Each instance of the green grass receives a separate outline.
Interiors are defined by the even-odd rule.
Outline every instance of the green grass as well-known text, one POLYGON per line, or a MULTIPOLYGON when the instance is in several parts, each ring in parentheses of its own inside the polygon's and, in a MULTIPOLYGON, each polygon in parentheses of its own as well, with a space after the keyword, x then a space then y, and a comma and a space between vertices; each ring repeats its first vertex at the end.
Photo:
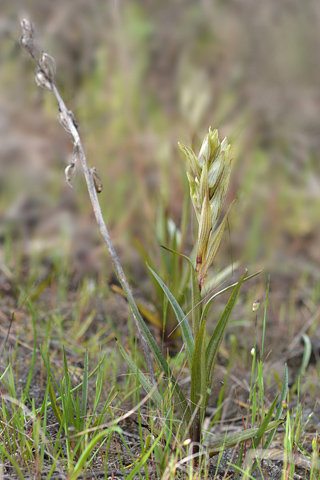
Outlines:
MULTIPOLYGON (((15 315, 23 313, 23 319, 14 320, 11 331, 12 339, 5 347, 6 369, 1 378, 2 403, 1 410, 1 453, 3 465, 11 465, 19 478, 24 478, 27 472, 39 477, 41 472, 50 478, 56 468, 69 473, 70 478, 76 478, 81 472, 95 468, 95 462, 98 458, 107 461, 103 468, 110 474, 109 462, 118 462, 120 469, 130 478, 130 472, 143 468, 147 479, 153 467, 161 478, 173 478, 180 471, 192 478, 210 478, 209 460, 204 457, 195 472, 191 460, 187 461, 188 445, 182 446, 175 438, 175 415, 173 409, 163 409, 161 415, 166 417, 165 424, 157 419, 159 414, 148 397, 141 396, 137 382, 126 370, 115 349, 113 336, 123 333, 110 327, 97 333, 90 339, 96 312, 88 291, 88 280, 84 279, 70 305, 75 304, 75 312, 71 309, 67 317, 50 304, 52 299, 44 293, 50 290, 59 293, 66 283, 64 276, 57 273, 41 295, 32 302, 27 299, 15 315), (138 423, 137 431, 140 453, 132 454, 127 444, 127 450, 130 454, 123 465, 123 454, 114 461, 113 440, 119 434, 117 442, 127 443, 127 438, 121 434, 122 428, 121 417, 130 411, 129 404, 135 412, 130 414, 138 423), (40 387, 41 396, 34 396, 34 386, 40 387), (145 427, 146 423, 151 430, 158 432, 156 436, 150 434, 145 427), (132 467, 123 469, 132 462, 132 467), (25 351, 25 344, 31 347, 25 351), (102 354, 106 348, 109 354, 102 354), (23 382, 18 382, 22 375, 23 382)), ((313 419, 303 420, 304 403, 297 395, 304 387, 306 381, 305 356, 302 356, 300 381, 292 384, 286 404, 291 405, 295 402, 295 414, 289 408, 282 431, 276 435, 280 458, 283 458, 285 470, 290 478, 298 460, 305 459, 310 466, 305 470, 307 479, 309 472, 316 480, 319 470, 318 442, 304 434, 313 419)), ((269 377, 268 365, 262 355, 263 345, 255 344, 253 337, 254 355, 252 359, 251 385, 248 390, 246 425, 259 424, 262 412, 270 406, 270 394, 263 379, 269 377), (256 357, 257 348, 261 354, 256 357)), ((230 338, 234 345, 224 377, 225 386, 232 382, 233 358, 240 358, 240 345, 230 338)), ((183 354, 176 358, 169 359, 169 364, 181 381, 186 377, 183 354)), ((250 457, 253 446, 248 439, 242 455, 244 466, 250 457)), ((217 399, 217 409, 228 397, 228 390, 221 389, 217 399)), ((139 353, 133 340, 128 338, 130 349, 139 362, 139 353)), ((261 307, 254 315, 264 316, 265 333, 268 337, 267 318, 261 307)), ((172 403, 172 393, 164 391, 167 407, 172 403)), ((220 416, 218 410, 211 425, 215 429, 220 416)), ((264 328, 257 327, 256 334, 259 339, 264 328)), ((272 451, 269 444, 266 455, 270 452, 272 462, 272 451)), ((262 441, 262 445, 268 445, 266 436, 262 441)), ((68 291, 61 296, 68 299, 68 291)), ((236 469, 243 468, 238 461, 236 469)), ((247 478, 250 472, 245 466, 247 478)), ((102 288, 98 284, 96 293, 102 288)))

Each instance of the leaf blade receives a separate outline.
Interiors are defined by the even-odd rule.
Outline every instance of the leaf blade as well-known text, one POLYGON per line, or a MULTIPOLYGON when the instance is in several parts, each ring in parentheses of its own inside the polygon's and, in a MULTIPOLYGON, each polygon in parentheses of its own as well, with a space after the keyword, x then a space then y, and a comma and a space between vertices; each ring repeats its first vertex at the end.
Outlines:
POLYGON ((212 383, 214 364, 216 357, 224 335, 230 317, 239 295, 240 288, 242 284, 247 273, 247 269, 236 285, 232 293, 221 317, 211 337, 208 345, 206 351, 206 363, 207 381, 207 385, 208 389, 211 389, 212 383))
POLYGON ((191 405, 192 413, 195 414, 193 425, 193 441, 199 443, 201 440, 201 428, 202 420, 206 407, 206 376, 205 347, 206 320, 204 319, 202 323, 196 340, 194 352, 192 360, 191 371, 191 405))
POLYGON ((186 352, 189 366, 191 368, 192 359, 194 348, 194 341, 192 333, 189 324, 183 311, 177 301, 172 294, 168 288, 157 274, 148 264, 147 266, 152 274, 156 279, 163 290, 169 301, 176 315, 178 323, 180 327, 184 343, 186 348, 186 352))

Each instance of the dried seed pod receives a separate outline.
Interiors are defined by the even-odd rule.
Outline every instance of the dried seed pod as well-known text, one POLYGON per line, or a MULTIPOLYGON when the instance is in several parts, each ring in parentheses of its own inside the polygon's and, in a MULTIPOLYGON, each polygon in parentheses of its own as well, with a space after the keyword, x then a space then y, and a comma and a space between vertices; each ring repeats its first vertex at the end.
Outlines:
POLYGON ((75 143, 74 142, 73 150, 72 159, 69 164, 65 169, 65 172, 66 180, 68 184, 72 189, 73 187, 71 182, 76 172, 76 163, 79 157, 79 146, 75 143))
POLYGON ((25 18, 21 20, 21 26, 23 30, 23 34, 29 34, 32 38, 34 35, 34 28, 32 23, 29 19, 25 18))
POLYGON ((91 172, 93 179, 95 188, 97 193, 101 193, 101 192, 103 189, 103 185, 95 167, 94 166, 91 170, 91 172))
POLYGON ((65 172, 66 180, 68 184, 72 189, 73 187, 71 182, 74 176, 76 171, 75 165, 76 164, 72 162, 65 168, 65 172))
POLYGON ((43 51, 40 60, 40 64, 43 71, 47 77, 50 81, 53 81, 56 71, 56 64, 54 58, 48 54, 44 52, 43 51))
POLYGON ((22 47, 26 49, 29 53, 30 55, 35 56, 34 45, 33 41, 34 35, 34 30, 32 22, 28 19, 24 19, 21 21, 22 33, 22 34, 20 38, 20 43, 22 47))
POLYGON ((52 84, 51 79, 50 81, 42 70, 38 69, 37 71, 36 69, 35 80, 37 85, 42 88, 52 91, 52 84))

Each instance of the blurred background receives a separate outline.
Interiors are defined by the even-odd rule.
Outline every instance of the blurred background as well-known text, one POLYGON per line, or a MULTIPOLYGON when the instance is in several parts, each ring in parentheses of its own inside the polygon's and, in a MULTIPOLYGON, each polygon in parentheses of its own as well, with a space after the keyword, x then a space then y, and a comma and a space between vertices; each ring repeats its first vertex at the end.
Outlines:
MULTIPOLYGON (((125 268, 133 278, 144 281, 145 269, 134 243, 137 238, 143 244, 156 224, 159 207, 179 225, 183 196, 186 191, 185 163, 177 147, 177 141, 193 146, 197 152, 209 126, 219 129, 221 140, 225 135, 233 145, 234 167, 227 203, 236 198, 215 267, 216 272, 238 260, 251 272, 264 268, 263 283, 271 273, 271 287, 278 302, 287 302, 293 295, 295 306, 300 303, 316 305, 319 299, 320 135, 320 5, 319 1, 273 0, 258 3, 253 0, 146 1, 86 0, 67 1, 29 0, 25 2, 2 0, 0 23, 0 145, 0 237, 1 287, 3 296, 11 291, 13 279, 23 281, 32 263, 40 266, 35 276, 47 275, 44 269, 58 258, 73 275, 71 284, 76 285, 84 275, 111 277, 111 265, 95 224, 79 164, 72 189, 65 183, 64 170, 73 151, 69 137, 58 123, 56 104, 52 94, 35 86, 34 63, 19 45, 20 30, 19 21, 26 15, 35 24, 36 44, 54 57, 57 65, 56 82, 64 99, 78 121, 89 166, 96 166, 104 186, 100 199, 104 215, 125 268)), ((190 245, 185 245, 185 253, 189 255, 196 224, 194 216, 190 211, 190 245)), ((280 315, 278 303, 273 315, 280 315)))

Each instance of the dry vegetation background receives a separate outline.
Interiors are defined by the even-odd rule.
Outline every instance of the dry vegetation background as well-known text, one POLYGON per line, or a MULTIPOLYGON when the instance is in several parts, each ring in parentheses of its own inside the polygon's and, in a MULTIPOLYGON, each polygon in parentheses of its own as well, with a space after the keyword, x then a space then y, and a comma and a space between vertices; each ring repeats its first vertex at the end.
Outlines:
MULTIPOLYGON (((178 222, 185 182, 184 166, 176 142, 198 145, 209 125, 216 128, 234 144, 235 163, 228 201, 238 196, 230 218, 230 235, 226 232, 216 268, 221 268, 238 259, 252 272, 264 267, 264 275, 249 289, 249 303, 264 294, 267 276, 271 272, 271 294, 268 335, 279 355, 313 314, 317 314, 319 298, 320 131, 320 4, 317 0, 301 2, 293 0, 258 2, 253 0, 203 1, 101 1, 97 0, 17 2, 2 0, 0 14, 0 163, 0 277, 1 305, 14 304, 15 281, 29 288, 35 280, 44 279, 57 257, 65 269, 67 290, 75 290, 84 277, 102 281, 110 278, 112 268, 95 226, 79 166, 73 190, 65 183, 64 169, 72 152, 71 142, 56 120, 56 106, 52 94, 37 88, 34 82, 34 65, 19 45, 19 19, 26 15, 35 23, 37 42, 56 59, 57 67, 57 85, 78 122, 89 164, 97 167, 104 185, 100 198, 107 223, 125 269, 137 283, 147 284, 143 266, 133 244, 135 236, 144 241, 156 219, 157 207, 161 201, 170 215, 178 222), (282 341, 289 331, 285 346, 282 341)), ((313 335, 315 342, 319 335, 315 328, 313 335)))

